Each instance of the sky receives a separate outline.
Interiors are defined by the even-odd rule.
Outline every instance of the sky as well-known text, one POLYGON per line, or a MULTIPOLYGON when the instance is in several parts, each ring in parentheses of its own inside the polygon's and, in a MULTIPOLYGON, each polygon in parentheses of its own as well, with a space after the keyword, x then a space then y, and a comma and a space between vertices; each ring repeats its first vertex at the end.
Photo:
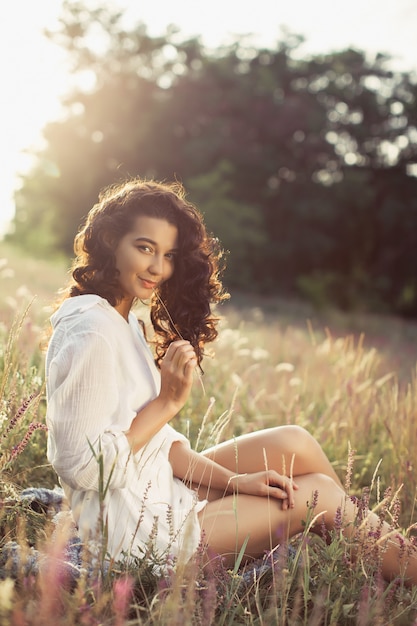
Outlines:
MULTIPOLYGON (((125 22, 129 27, 140 19, 146 24, 150 35, 162 34, 170 23, 177 25, 184 36, 199 35, 206 46, 212 47, 229 42, 238 35, 251 34, 255 44, 272 46, 279 40, 282 26, 305 37, 306 41, 299 51, 306 55, 344 49, 351 45, 372 55, 382 52, 393 56, 392 67, 399 70, 417 71, 417 0, 351 0, 347 3, 334 0, 260 0, 250 3, 243 0, 131 0, 101 0, 101 5, 106 4, 122 9, 125 22)), ((4 233, 14 212, 13 193, 19 183, 19 175, 30 167, 31 161, 28 150, 40 145, 42 127, 49 121, 62 115, 60 101, 70 85, 69 64, 64 52, 43 37, 43 29, 56 27, 60 12, 61 0, 10 0, 3 6, 0 24, 0 74, 2 78, 2 89, 0 97, 0 234, 4 233)))

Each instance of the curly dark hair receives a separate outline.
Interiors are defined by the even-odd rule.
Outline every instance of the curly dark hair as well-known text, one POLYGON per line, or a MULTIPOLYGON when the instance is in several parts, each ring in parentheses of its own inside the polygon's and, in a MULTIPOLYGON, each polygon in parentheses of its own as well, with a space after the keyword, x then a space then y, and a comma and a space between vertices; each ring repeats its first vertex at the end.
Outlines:
POLYGON ((219 318, 212 314, 211 305, 222 301, 228 297, 220 281, 221 263, 223 254, 217 240, 208 235, 201 215, 195 207, 185 199, 185 191, 180 183, 167 183, 134 179, 107 188, 100 193, 98 203, 91 209, 84 225, 76 236, 74 243, 75 258, 72 269, 72 281, 67 292, 68 297, 94 293, 108 300, 113 307, 123 298, 116 267, 115 251, 119 242, 133 227, 136 218, 141 215, 165 220, 178 228, 178 251, 176 255, 173 275, 154 292, 151 301, 150 317, 156 336, 156 363, 160 363, 170 343, 179 337, 190 341, 195 350, 200 368, 205 344, 217 338, 216 326, 219 318))

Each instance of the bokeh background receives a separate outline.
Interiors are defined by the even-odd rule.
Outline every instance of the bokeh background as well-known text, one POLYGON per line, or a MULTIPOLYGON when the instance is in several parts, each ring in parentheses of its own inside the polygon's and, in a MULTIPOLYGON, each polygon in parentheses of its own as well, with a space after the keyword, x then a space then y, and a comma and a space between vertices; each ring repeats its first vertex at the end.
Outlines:
POLYGON ((417 314, 417 86, 415 40, 417 7, 412 0, 349 3, 260 0, 252 6, 239 2, 170 2, 45 0, 40 3, 18 0, 6 6, 1 24, 2 116, 2 188, 0 201, 3 238, 37 256, 71 255, 73 236, 103 186, 133 175, 181 180, 205 216, 209 227, 229 252, 225 282, 235 292, 306 299, 317 308, 334 307, 345 310, 390 313, 416 318, 417 314))

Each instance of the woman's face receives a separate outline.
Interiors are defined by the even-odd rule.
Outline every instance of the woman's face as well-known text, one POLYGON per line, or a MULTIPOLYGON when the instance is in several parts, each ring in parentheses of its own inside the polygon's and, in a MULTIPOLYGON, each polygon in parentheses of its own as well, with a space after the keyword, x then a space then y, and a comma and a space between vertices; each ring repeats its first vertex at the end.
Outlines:
POLYGON ((126 318, 134 299, 148 299, 157 287, 172 276, 174 269, 174 262, 178 246, 178 228, 163 219, 144 216, 138 216, 135 221, 133 229, 120 240, 115 250, 116 266, 119 272, 119 281, 124 294, 123 300, 115 308, 126 318))

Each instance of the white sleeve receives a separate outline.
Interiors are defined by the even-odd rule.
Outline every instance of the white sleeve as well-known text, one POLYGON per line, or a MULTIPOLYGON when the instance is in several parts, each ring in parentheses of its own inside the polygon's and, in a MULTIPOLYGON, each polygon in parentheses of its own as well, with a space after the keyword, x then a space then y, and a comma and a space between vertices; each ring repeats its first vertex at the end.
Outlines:
POLYGON ((131 449, 122 427, 132 416, 119 416, 118 411, 120 407, 116 356, 107 340, 100 334, 90 331, 86 333, 80 333, 72 337, 70 342, 64 341, 48 364, 47 379, 48 410, 47 419, 49 432, 48 441, 48 457, 59 476, 73 489, 98 490, 101 482, 101 488, 120 488, 125 485, 127 464, 131 455, 131 449))

